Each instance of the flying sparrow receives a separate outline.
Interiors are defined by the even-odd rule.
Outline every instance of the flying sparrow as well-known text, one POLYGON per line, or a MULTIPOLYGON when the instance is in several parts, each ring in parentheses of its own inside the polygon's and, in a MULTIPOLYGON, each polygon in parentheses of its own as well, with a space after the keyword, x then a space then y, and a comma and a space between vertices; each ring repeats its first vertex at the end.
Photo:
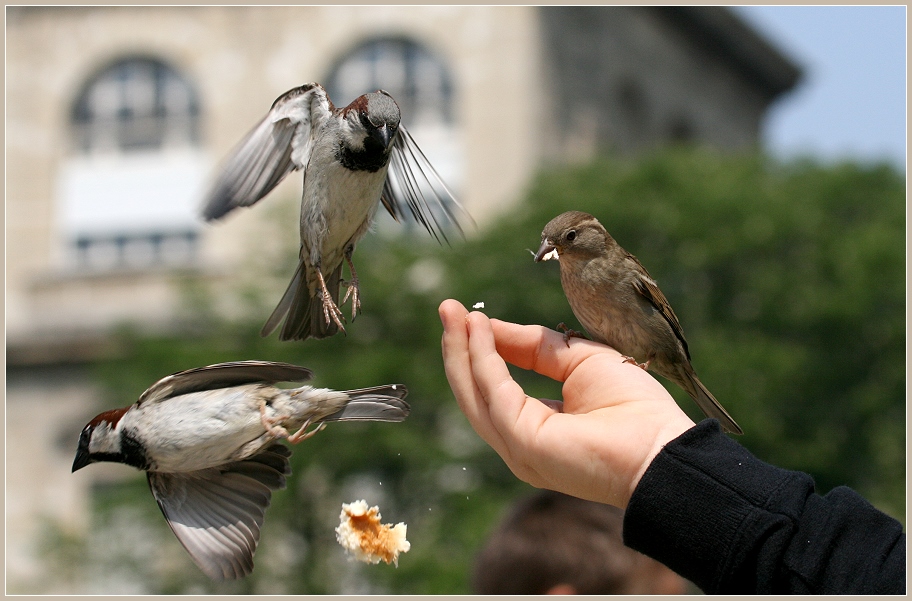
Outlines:
POLYGON ((701 382, 695 373, 681 325, 666 298, 642 264, 615 241, 594 216, 582 212, 570 211, 555 217, 543 228, 541 245, 534 258, 536 262, 556 257, 559 261, 562 285, 573 312, 593 340, 611 346, 625 356, 625 361, 634 363, 645 369, 649 368, 683 388, 696 402, 705 415, 718 419, 725 431, 742 434, 742 430, 701 382))
POLYGON ((172 530, 198 567, 213 580, 232 580, 248 575, 253 568, 253 557, 272 490, 285 488, 285 476, 290 475, 289 448, 275 442, 283 438, 294 444, 309 438, 331 421, 358 420, 400 422, 409 414, 405 387, 400 384, 340 392, 307 386, 283 390, 272 385, 278 382, 310 380, 312 371, 290 364, 259 361, 239 361, 191 369, 162 378, 145 391, 133 405, 100 413, 82 429, 72 472, 97 461, 118 462, 146 471, 150 489, 172 530))
POLYGON ((252 205, 265 196, 292 171, 303 170, 303 194, 301 203, 299 264, 288 288, 260 333, 266 337, 285 319, 280 334, 280 340, 302 340, 309 337, 324 338, 345 330, 338 301, 343 259, 348 265, 351 276, 342 305, 351 297, 353 321, 361 306, 358 278, 351 259, 354 249, 371 225, 380 202, 398 222, 407 211, 437 239, 446 238, 445 226, 454 225, 462 232, 461 220, 470 219, 400 122, 400 110, 394 99, 383 90, 363 95, 344 108, 335 108, 321 84, 311 82, 280 95, 266 116, 244 138, 225 161, 206 200, 202 215, 208 221, 219 219, 236 207, 252 205))

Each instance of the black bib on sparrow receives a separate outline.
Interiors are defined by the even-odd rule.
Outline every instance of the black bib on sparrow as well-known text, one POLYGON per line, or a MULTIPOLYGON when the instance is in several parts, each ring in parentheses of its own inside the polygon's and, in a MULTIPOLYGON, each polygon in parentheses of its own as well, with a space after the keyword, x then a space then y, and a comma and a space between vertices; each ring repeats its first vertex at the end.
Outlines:
POLYGON ((73 467, 74 472, 90 463, 103 461, 123 463, 141 470, 149 470, 150 464, 142 445, 135 437, 132 432, 126 430, 121 433, 121 449, 117 452, 98 452, 90 453, 89 446, 92 434, 92 429, 88 427, 80 435, 76 457, 73 467))
POLYGON ((137 439, 133 431, 125 429, 122 434, 122 456, 121 461, 126 464, 141 470, 148 470, 150 466, 150 462, 146 454, 143 446, 137 439))
POLYGON ((389 153, 377 140, 369 136, 364 138, 364 148, 360 150, 354 150, 349 148, 341 141, 337 148, 337 157, 342 166, 351 171, 365 171, 373 173, 377 171, 387 164, 389 157, 389 153))
POLYGON ((203 215, 208 222, 220 218, 236 208, 251 206, 270 193, 291 171, 304 171, 299 230, 302 244, 297 268, 284 294, 260 332, 265 337, 281 325, 280 340, 324 338, 345 330, 339 305, 342 266, 347 262, 351 276, 342 304, 351 298, 352 320, 361 310, 360 289, 352 258, 356 244, 369 229, 380 203, 397 222, 410 214, 439 241, 447 238, 445 228, 451 224, 462 233, 462 224, 472 222, 402 124, 400 110, 393 97, 381 90, 361 95, 343 108, 334 107, 322 85, 309 82, 278 97, 270 110, 237 146, 221 167, 204 205, 203 215))

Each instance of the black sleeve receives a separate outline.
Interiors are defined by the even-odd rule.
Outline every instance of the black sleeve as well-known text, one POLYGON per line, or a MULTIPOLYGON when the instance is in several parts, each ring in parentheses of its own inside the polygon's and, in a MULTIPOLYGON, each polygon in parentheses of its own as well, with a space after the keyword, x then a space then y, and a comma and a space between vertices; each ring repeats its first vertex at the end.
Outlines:
POLYGON ((905 535, 899 522, 878 510, 849 488, 839 486, 823 497, 815 493, 812 477, 764 463, 722 432, 717 421, 707 419, 668 444, 653 460, 634 492, 625 513, 624 542, 628 546, 658 560, 709 593, 776 594, 798 593, 809 594, 905 594, 905 535))

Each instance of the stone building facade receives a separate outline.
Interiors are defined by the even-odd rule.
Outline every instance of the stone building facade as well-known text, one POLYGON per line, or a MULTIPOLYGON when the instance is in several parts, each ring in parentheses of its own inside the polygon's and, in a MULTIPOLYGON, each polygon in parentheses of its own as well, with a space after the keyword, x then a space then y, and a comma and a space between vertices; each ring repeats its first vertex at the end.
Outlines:
MULTIPOLYGON (((307 81, 324 82, 337 106, 380 86, 399 100, 405 123, 480 225, 515 202, 536 170, 550 163, 583 160, 599 152, 634 153, 673 141, 692 141, 732 150, 754 147, 768 105, 797 82, 799 70, 727 9, 717 7, 353 6, 163 6, 27 7, 6 7, 6 112, 7 558, 8 592, 60 592, 44 572, 33 534, 41 520, 56 520, 77 532, 86 525, 87 490, 92 478, 108 477, 102 468, 77 479, 69 474, 73 443, 94 398, 83 366, 110 348, 107 332, 125 321, 149 328, 168 328, 180 306, 180 278, 203 278, 215 284, 230 282, 246 250, 236 241, 269 236, 261 210, 239 212, 215 227, 198 221, 198 204, 214 166, 266 111, 278 94, 307 81)), ((299 180, 289 177, 265 203, 296 205, 299 180)))

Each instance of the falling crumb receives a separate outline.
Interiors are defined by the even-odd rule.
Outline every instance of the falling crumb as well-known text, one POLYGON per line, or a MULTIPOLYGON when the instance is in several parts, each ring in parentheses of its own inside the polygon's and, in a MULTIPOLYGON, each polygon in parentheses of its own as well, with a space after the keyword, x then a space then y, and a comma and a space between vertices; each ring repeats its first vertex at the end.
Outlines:
POLYGON ((397 566, 399 553, 407 552, 410 548, 410 544, 406 539, 407 526, 403 523, 399 523, 394 526, 380 524, 381 515, 377 506, 368 508, 366 501, 362 500, 347 504, 343 503, 340 518, 340 525, 335 529, 338 542, 349 554, 354 559, 367 563, 378 563, 381 559, 387 564, 392 563, 397 566))
POLYGON ((484 309, 485 307, 485 303, 483 302, 478 302, 473 305, 473 309, 484 309))

